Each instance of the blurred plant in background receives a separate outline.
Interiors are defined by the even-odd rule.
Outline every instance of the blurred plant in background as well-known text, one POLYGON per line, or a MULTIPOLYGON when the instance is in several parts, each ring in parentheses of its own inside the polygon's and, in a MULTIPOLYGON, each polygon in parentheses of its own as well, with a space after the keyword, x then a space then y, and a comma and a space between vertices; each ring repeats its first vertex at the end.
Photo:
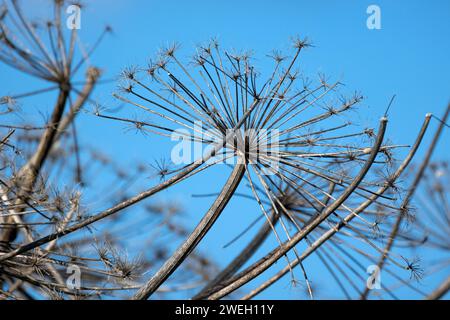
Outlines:
MULTIPOLYGON (((143 163, 123 170, 108 154, 106 150, 96 150, 88 145, 79 145, 77 140, 76 117, 86 104, 94 102, 91 97, 96 86, 101 84, 101 70, 90 65, 90 58, 110 29, 106 27, 92 47, 87 50, 82 46, 76 29, 70 30, 66 27, 63 15, 66 5, 65 1, 53 1, 53 16, 41 23, 28 20, 23 12, 19 1, 9 1, 2 6, 0 25, 0 60, 11 67, 34 77, 45 88, 29 92, 21 92, 1 98, 1 184, 0 249, 5 252, 88 218, 91 211, 108 206, 137 192, 136 179, 141 175, 149 176, 152 171, 143 163), (53 92, 55 101, 51 117, 42 125, 23 123, 23 114, 29 112, 26 105, 34 96, 53 92), (84 70, 85 79, 76 76, 84 70)), ((161 203, 154 201, 135 208, 138 212, 143 212, 138 221, 118 218, 103 221, 105 226, 98 225, 69 239, 56 239, 35 250, 0 264, 0 295, 4 298, 74 298, 123 296, 128 288, 135 288, 144 270, 164 260, 168 254, 170 242, 185 235, 186 231, 180 221, 183 209, 174 203, 161 203), (82 271, 82 288, 74 290, 67 289, 67 267, 77 265, 82 271), (138 231, 142 225, 149 226, 151 231, 142 236, 138 231), (124 242, 133 243, 133 248, 124 247, 124 242)), ((193 255, 178 278, 176 285, 163 287, 159 292, 162 296, 173 291, 186 290, 209 277, 209 272, 215 268, 209 260, 201 255, 193 255)))

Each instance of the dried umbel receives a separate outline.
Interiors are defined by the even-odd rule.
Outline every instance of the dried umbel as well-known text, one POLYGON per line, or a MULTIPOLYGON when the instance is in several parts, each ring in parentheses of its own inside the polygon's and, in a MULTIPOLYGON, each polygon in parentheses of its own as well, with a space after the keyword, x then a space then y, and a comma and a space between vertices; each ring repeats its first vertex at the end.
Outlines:
MULTIPOLYGON (((357 129, 345 118, 345 114, 351 112, 362 98, 359 94, 347 99, 337 93, 340 82, 328 84, 322 76, 316 85, 300 76, 296 65, 301 51, 308 46, 307 42, 296 39, 294 43, 293 56, 290 61, 278 54, 273 56, 274 66, 267 79, 260 80, 248 54, 237 55, 221 50, 216 40, 207 46, 198 48, 193 63, 184 63, 178 58, 176 45, 163 50, 155 63, 146 68, 129 67, 122 74, 125 83, 121 85, 121 92, 114 95, 121 101, 142 110, 151 117, 150 122, 128 118, 112 117, 97 111, 98 116, 133 124, 137 130, 169 137, 175 133, 183 135, 179 128, 189 130, 182 138, 214 147, 210 153, 205 152, 197 163, 205 164, 203 168, 197 167, 193 173, 222 162, 231 163, 228 158, 237 158, 243 161, 235 161, 247 166, 257 175, 256 179, 269 173, 273 178, 293 187, 301 172, 300 180, 307 181, 310 177, 344 186, 352 181, 355 168, 364 163, 372 150, 374 129, 357 129), (277 143, 267 143, 268 149, 264 150, 257 148, 269 139, 272 130, 277 139, 277 143), (226 158, 217 155, 225 153, 226 158)), ((158 169, 165 176, 179 172, 184 168, 165 169, 159 164, 158 169)), ((380 152, 386 154, 396 146, 380 146, 380 152)))
MULTIPOLYGON (((428 164, 425 168, 423 176, 416 186, 417 189, 411 203, 415 212, 414 221, 408 223, 405 219, 398 231, 397 240, 399 246, 403 246, 408 248, 421 257, 420 262, 423 269, 420 272, 423 284, 437 283, 441 282, 440 286, 426 286, 424 285, 416 290, 416 294, 420 297, 425 297, 429 299, 438 299, 444 297, 446 293, 450 290, 450 282, 448 272, 448 268, 450 264, 450 244, 448 234, 450 230, 449 219, 450 213, 449 209, 450 181, 449 166, 447 161, 435 161, 428 164)), ((411 168, 408 182, 413 183, 418 168, 416 166, 411 168)), ((410 263, 413 269, 415 263, 414 258, 410 263)))
MULTIPOLYGON (((272 261, 250 276, 252 278, 260 274, 281 257, 285 257, 293 277, 293 266, 299 263, 311 294, 308 277, 296 245, 303 241, 311 246, 330 231, 330 225, 345 225, 350 231, 341 235, 349 238, 348 247, 353 250, 353 238, 381 250, 381 246, 372 242, 374 230, 379 230, 382 219, 398 214, 402 210, 393 204, 395 197, 381 194, 388 190, 395 190, 395 182, 404 168, 378 178, 369 172, 371 167, 388 172, 393 163, 393 150, 399 146, 382 143, 387 120, 381 119, 379 130, 354 126, 344 116, 350 112, 358 112, 356 107, 363 97, 356 95, 349 99, 338 95, 339 82, 328 83, 322 75, 316 85, 300 76, 296 69, 301 51, 308 47, 308 42, 297 39, 293 41, 292 57, 288 59, 277 53, 272 54, 273 68, 266 79, 261 80, 249 54, 232 54, 221 49, 216 41, 198 49, 192 63, 184 63, 178 55, 178 46, 174 45, 162 50, 159 57, 146 68, 130 67, 122 73, 123 82, 120 92, 115 97, 133 107, 143 110, 152 120, 146 121, 97 113, 101 117, 124 122, 143 132, 169 137, 182 132, 182 138, 209 146, 201 156, 184 166, 164 171, 164 177, 174 175, 168 181, 168 185, 224 162, 234 164, 234 168, 226 184, 205 216, 183 244, 135 296, 135 298, 148 298, 183 261, 209 230, 234 194, 243 178, 248 182, 250 194, 258 203, 267 223, 245 251, 202 291, 197 297, 217 298, 231 292, 249 280, 249 273, 241 283, 232 277, 269 234, 274 233, 281 247, 271 254, 272 261), (271 130, 276 131, 277 143, 268 144, 267 152, 260 152, 259 143, 266 138, 271 130), (292 249, 296 262, 291 262, 287 254, 292 249), (344 220, 356 218, 358 222, 351 226, 344 220), (369 218, 358 215, 368 208, 369 218), (375 205, 377 213, 370 213, 375 205), (301 203, 302 210, 295 206, 301 203)), ((327 251, 319 257, 328 269, 337 264, 330 255, 327 243, 327 251)), ((342 249, 346 241, 334 236, 330 244, 342 249)), ((400 258, 391 261, 402 269, 408 269, 400 258)))
MULTIPOLYGON (((51 82, 53 86, 29 92, 23 92, 1 98, 2 104, 7 107, 2 120, 10 123, 6 125, 1 123, 0 127, 27 133, 38 132, 35 136, 37 143, 30 155, 25 156, 18 148, 14 148, 15 155, 13 170, 7 172, 13 179, 4 185, 8 189, 13 186, 17 187, 13 194, 4 195, 21 210, 23 206, 28 204, 35 187, 43 175, 43 166, 55 153, 56 145, 63 134, 70 130, 74 131, 73 122, 78 113, 91 94, 100 75, 100 71, 92 67, 87 68, 85 81, 76 84, 75 79, 77 71, 84 66, 91 53, 83 56, 78 50, 77 45, 79 41, 76 29, 68 30, 62 22, 62 13, 65 8, 65 1, 53 1, 49 3, 53 8, 53 16, 43 27, 31 20, 25 15, 21 1, 13 0, 2 3, 0 24, 0 61, 12 67, 18 71, 30 75, 46 82, 51 82), (57 92, 56 100, 50 116, 44 126, 16 125, 10 124, 20 112, 16 107, 17 101, 53 91, 57 92), (81 89, 76 88, 81 85, 81 89)), ((2 233, 0 240, 6 244, 15 240, 18 230, 13 226, 2 233)), ((10 224, 21 224, 19 217, 7 219, 10 224)))
POLYGON ((77 28, 67 28, 64 14, 67 7, 72 3, 68 1, 49 1, 49 5, 53 5, 53 16, 49 17, 44 22, 30 21, 24 12, 22 0, 7 0, 0 9, 0 61, 16 69, 35 77, 61 85, 70 82, 75 74, 85 65, 106 34, 112 30, 107 26, 93 47, 83 54, 78 52, 79 40, 77 28))
POLYGON ((296 64, 302 49, 309 47, 306 41, 295 40, 292 60, 273 57, 274 65, 267 79, 260 80, 249 54, 232 54, 221 49, 216 40, 205 47, 198 48, 192 62, 185 63, 178 58, 177 45, 161 50, 160 56, 146 68, 130 67, 122 72, 123 83, 116 98, 147 113, 151 120, 112 117, 96 112, 98 116, 120 120, 133 125, 136 129, 146 133, 153 133, 168 137, 177 135, 189 141, 211 145, 215 143, 225 157, 218 158, 218 150, 204 157, 213 157, 212 164, 234 157, 240 158, 248 162, 257 162, 259 170, 270 168, 272 163, 283 164, 295 168, 295 161, 317 161, 320 157, 324 164, 330 162, 339 163, 344 168, 350 161, 360 162, 370 151, 369 147, 358 147, 353 144, 355 138, 371 137, 372 130, 347 132, 352 125, 341 116, 352 110, 362 97, 356 94, 348 99, 337 94, 339 82, 328 84, 323 78, 315 85, 299 75, 296 64), (276 138, 276 143, 267 140, 276 138))
MULTIPOLYGON (((24 9, 25 1, 12 0, 3 2, 0 17, 0 62, 29 75, 38 83, 47 83, 47 87, 29 92, 19 88, 19 93, 0 97, 0 258, 47 235, 61 232, 72 226, 88 220, 91 213, 113 205, 139 191, 138 178, 151 174, 141 163, 134 163, 125 169, 101 151, 79 143, 74 120, 89 100, 101 74, 100 70, 89 65, 92 55, 110 28, 105 29, 93 46, 85 50, 75 29, 67 29, 63 15, 70 1, 48 1, 51 12, 50 20, 42 25, 30 20, 24 9), (56 98, 49 117, 42 126, 25 122, 27 118, 37 118, 25 106, 39 95, 46 94, 51 102, 52 92, 56 92, 56 98), (78 74, 84 69, 86 79, 78 79, 78 74)), ((170 242, 184 236, 185 229, 179 220, 180 209, 154 201, 151 208, 135 207, 143 216, 138 220, 125 218, 108 221, 94 229, 81 230, 72 238, 55 238, 5 260, 0 263, 0 299, 26 299, 32 297, 58 299, 110 297, 121 297, 124 291, 138 289, 136 282, 142 274, 141 269, 147 270, 166 257, 170 242), (82 278, 81 287, 68 287, 67 275, 78 270, 82 278), (112 257, 107 266, 100 250, 96 251, 95 243, 107 243, 112 257), (134 232, 145 225, 151 230, 144 239, 134 232), (123 247, 134 246, 129 256, 123 247), (163 242, 158 236, 160 232, 166 234, 163 242), (145 248, 145 255, 138 254, 145 248), (159 206, 159 214, 154 213, 159 206)), ((162 296, 187 288, 210 277, 214 264, 200 253, 191 258, 183 269, 186 279, 179 278, 176 286, 165 287, 158 293, 162 296), (199 264, 204 266, 200 271, 199 264)))
POLYGON ((100 70, 94 67, 86 66, 91 55, 107 31, 103 33, 94 47, 87 54, 83 54, 83 48, 79 48, 80 41, 76 29, 69 30, 63 20, 63 15, 66 5, 65 1, 50 1, 49 5, 53 6, 53 16, 42 25, 29 19, 24 12, 22 1, 12 0, 4 2, 0 23, 0 61, 19 71, 35 77, 46 82, 51 82, 52 86, 28 92, 21 92, 1 98, 2 104, 6 106, 9 113, 16 111, 17 101, 38 95, 56 91, 58 92, 51 115, 44 126, 38 126, 9 125, 7 128, 28 131, 37 131, 41 133, 38 145, 34 153, 22 167, 17 179, 25 191, 31 190, 52 147, 64 132, 69 130, 77 114, 90 96, 100 76, 100 70), (77 72, 85 68, 85 79, 80 81, 76 79, 77 72))

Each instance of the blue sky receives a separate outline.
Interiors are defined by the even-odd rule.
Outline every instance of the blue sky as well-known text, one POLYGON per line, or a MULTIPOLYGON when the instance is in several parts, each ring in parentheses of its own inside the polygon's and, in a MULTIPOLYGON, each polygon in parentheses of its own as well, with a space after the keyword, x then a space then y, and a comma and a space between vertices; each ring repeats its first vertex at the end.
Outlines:
MULTIPOLYGON (((291 36, 309 37, 315 45, 302 55, 302 72, 313 77, 319 72, 344 82, 349 90, 359 90, 366 98, 362 104, 366 110, 357 120, 363 126, 374 126, 383 114, 392 95, 397 96, 390 113, 388 134, 395 143, 411 144, 427 112, 440 116, 450 99, 450 2, 445 0, 429 2, 411 0, 383 1, 350 0, 346 1, 277 1, 273 0, 225 1, 194 0, 190 1, 96 0, 88 2, 82 13, 82 38, 86 44, 91 44, 105 24, 113 26, 114 34, 105 41, 92 59, 92 63, 104 69, 106 78, 116 77, 123 68, 130 65, 142 65, 157 52, 158 48, 174 41, 181 43, 185 55, 193 53, 195 45, 207 42, 212 37, 218 37, 224 48, 251 49, 255 52, 257 65, 262 69, 267 66, 264 56, 273 49, 288 49, 291 36), (366 8, 374 3, 381 8, 382 30, 369 30, 366 26, 366 8)), ((99 145, 123 163, 129 163, 136 159, 146 159, 149 163, 169 154, 171 145, 161 138, 140 136, 133 133, 125 133, 121 125, 102 122, 88 115, 81 115, 81 141, 99 145)), ((245 200, 231 202, 218 223, 200 247, 224 264, 236 254, 239 247, 221 248, 259 214, 258 208, 245 200)), ((160 198, 175 199, 185 204, 190 217, 186 223, 195 225, 210 203, 203 199, 191 199, 190 194, 218 191, 216 181, 225 181, 227 173, 222 170, 213 170, 161 194, 160 198)), ((34 84, 30 79, 21 75, 10 76, 12 70, 0 65, 0 78, 2 90, 14 92, 25 84, 31 88, 34 84)), ((288 278, 269 293, 261 294, 261 298, 293 298, 306 296, 289 288, 288 278)), ((332 298, 340 296, 328 275, 315 280, 323 297, 332 298)), ((104 104, 114 104, 110 94, 115 90, 115 84, 105 84, 97 89, 95 97, 104 104)), ((435 158, 448 158, 449 140, 447 135, 440 144, 435 158)), ((259 254, 274 247, 275 241, 269 241, 259 254)), ((38 108, 46 102, 40 101, 30 108, 38 108)), ((30 0, 38 5, 44 2, 40 0, 30 0)), ((316 262, 310 262, 309 267, 314 268, 316 262)), ((246 242, 250 234, 240 241, 246 242)))

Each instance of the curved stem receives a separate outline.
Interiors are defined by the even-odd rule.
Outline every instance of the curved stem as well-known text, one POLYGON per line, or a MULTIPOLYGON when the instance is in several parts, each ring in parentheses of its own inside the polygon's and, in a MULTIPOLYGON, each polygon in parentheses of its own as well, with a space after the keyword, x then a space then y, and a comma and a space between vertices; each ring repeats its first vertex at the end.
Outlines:
POLYGON ((32 242, 23 245, 9 252, 0 255, 0 262, 10 259, 16 256, 41 246, 54 240, 60 238, 92 224, 131 206, 136 203, 145 199, 159 192, 168 188, 168 187, 177 183, 203 164, 205 162, 194 162, 183 171, 169 179, 149 189, 110 208, 68 227, 63 230, 50 234, 32 242))
POLYGON ((259 102, 259 100, 255 98, 255 100, 234 128, 228 132, 224 139, 215 145, 213 149, 194 162, 187 166, 180 172, 174 176, 160 184, 138 194, 133 197, 121 202, 114 206, 73 225, 62 230, 48 235, 27 244, 21 246, 12 251, 0 255, 0 262, 1 262, 38 247, 61 237, 65 236, 114 214, 139 202, 183 180, 188 177, 207 161, 216 155, 218 151, 222 149, 230 139, 234 137, 236 132, 244 123, 257 106, 259 102))
POLYGON ((445 295, 450 289, 450 276, 448 277, 447 277, 441 285, 429 295, 426 298, 426 300, 436 300, 440 299, 445 296, 445 295))
MULTIPOLYGON (((21 169, 18 174, 17 180, 20 187, 18 202, 21 203, 26 202, 27 195, 33 188, 42 166, 48 155, 54 140, 57 130, 58 125, 64 112, 65 107, 70 91, 69 85, 61 84, 59 93, 49 124, 41 137, 37 148, 33 155, 25 165, 21 169)), ((4 245, 14 241, 17 235, 17 228, 12 227, 5 230, 3 234, 1 235, 0 240, 4 245)), ((7 222, 14 223, 13 218, 8 218, 7 222)))
MULTIPOLYGON (((61 84, 59 94, 50 121, 41 137, 37 148, 33 155, 25 165, 21 169, 18 175, 18 180, 20 184, 20 192, 17 204, 22 204, 27 202, 28 198, 27 194, 32 190, 38 176, 54 144, 59 138, 61 134, 73 120, 80 109, 84 104, 94 88, 100 73, 97 69, 92 68, 88 71, 87 78, 88 80, 82 91, 81 95, 66 117, 63 118, 65 107, 68 100, 71 88, 69 84, 61 84)), ((7 229, 2 235, 0 239, 3 243, 9 243, 13 241, 17 234, 17 228, 12 227, 7 229)), ((15 223, 10 218, 8 222, 15 223)))
POLYGON ((238 163, 234 168, 231 174, 221 192, 197 226, 185 241, 165 263, 153 277, 134 295, 133 299, 138 300, 148 299, 163 283, 180 265, 195 248, 207 233, 215 222, 233 195, 243 177, 245 170, 245 165, 238 163))
POLYGON ((65 107, 70 91, 69 84, 63 84, 61 86, 59 95, 50 120, 49 124, 41 137, 36 151, 24 167, 19 171, 19 177, 21 189, 25 192, 30 191, 34 184, 42 166, 47 158, 57 132, 59 124, 64 112, 65 107))
POLYGON ((272 229, 271 224, 274 226, 278 219, 278 215, 273 213, 271 218, 271 222, 266 221, 265 223, 258 232, 251 240, 243 251, 229 263, 227 267, 225 268, 212 280, 196 295, 191 299, 204 299, 210 294, 210 290, 218 285, 222 282, 235 274, 253 255, 256 251, 264 242, 271 233, 272 229))
MULTIPOLYGON (((378 191, 373 194, 370 198, 363 203, 351 213, 344 218, 343 220, 332 227, 305 250, 299 259, 293 261, 292 266, 294 267, 318 249, 321 245, 327 241, 344 227, 359 214, 369 207, 372 204, 389 189, 389 185, 387 184, 384 186, 380 187, 378 191)), ((427 115, 415 143, 406 157, 392 177, 396 181, 408 166, 415 154, 422 141, 424 134, 425 134, 429 124, 431 116, 427 115)), ((271 286, 289 272, 289 268, 285 267, 280 271, 268 280, 266 281, 257 288, 242 298, 244 301, 254 297, 271 286)))
POLYGON ((60 137, 67 129, 74 120, 77 115, 86 102, 89 98, 95 87, 101 75, 101 71, 96 68, 92 67, 88 69, 86 77, 87 77, 87 80, 80 92, 77 99, 71 107, 67 114, 61 120, 59 125, 57 134, 54 140, 58 140, 60 137))
POLYGON ((234 291, 258 276, 270 267, 289 251, 298 243, 303 239, 338 208, 342 205, 345 200, 349 197, 362 181, 374 162, 381 146, 386 128, 387 120, 385 117, 380 120, 380 125, 376 141, 364 166, 360 171, 358 175, 349 186, 345 189, 341 195, 302 230, 281 246, 275 249, 267 255, 237 275, 227 283, 224 288, 220 288, 213 294, 208 297, 209 300, 219 299, 234 291))
MULTIPOLYGON (((444 116, 438 128, 428 149, 425 157, 421 164, 412 184, 408 191, 408 192, 401 205, 400 208, 405 209, 408 207, 411 200, 416 190, 431 159, 431 157, 443 130, 445 125, 446 120, 449 115, 450 111, 450 103, 447 108, 444 116)), ((377 264, 380 271, 382 269, 389 254, 394 244, 397 235, 404 217, 404 215, 400 213, 397 218, 392 229, 382 255, 379 260, 377 264)), ((367 299, 370 292, 370 289, 366 286, 365 290, 361 295, 360 299, 367 299)))

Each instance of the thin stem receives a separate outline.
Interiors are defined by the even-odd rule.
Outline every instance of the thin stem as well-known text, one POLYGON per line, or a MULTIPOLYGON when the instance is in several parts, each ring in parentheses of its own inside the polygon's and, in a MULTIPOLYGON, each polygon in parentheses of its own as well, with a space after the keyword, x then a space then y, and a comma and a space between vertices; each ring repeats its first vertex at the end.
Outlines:
MULTIPOLYGON (((444 115, 440 124, 426 153, 426 155, 420 166, 416 175, 408 191, 408 192, 401 205, 400 208, 407 210, 410 202, 418 186, 431 159, 431 157, 443 130, 445 125, 446 120, 450 113, 450 104, 449 104, 444 115)), ((396 220, 389 236, 388 241, 384 249, 383 253, 378 262, 377 265, 380 271, 382 269, 389 254, 394 244, 397 235, 400 229, 401 224, 404 218, 404 214, 400 212, 396 220)), ((360 298, 362 299, 366 299, 370 292, 370 290, 367 286, 360 298)))
POLYGON ((380 148, 383 140, 387 122, 387 118, 381 118, 379 129, 376 141, 368 158, 364 166, 360 171, 358 175, 354 180, 342 193, 336 200, 332 203, 319 215, 299 232, 290 240, 286 242, 279 248, 275 249, 263 258, 258 261, 251 266, 240 273, 224 288, 209 296, 208 299, 212 300, 219 299, 232 292, 253 279, 269 268, 271 266, 303 239, 330 215, 344 203, 344 202, 353 192, 362 181, 374 162, 380 148))
POLYGON ((234 168, 220 194, 216 199, 213 204, 193 231, 186 240, 164 264, 158 271, 133 297, 134 300, 139 300, 148 299, 163 283, 180 265, 195 248, 211 228, 222 212, 230 200, 241 181, 245 172, 245 166, 242 164, 237 164, 234 168))
MULTIPOLYGON (((301 256, 301 260, 305 259, 324 243, 330 239, 344 227, 347 226, 350 221, 356 217, 356 215, 361 213, 377 200, 377 198, 389 189, 389 184, 385 184, 384 186, 380 187, 378 191, 374 194, 351 213, 345 217, 342 221, 338 223, 331 228, 319 238, 309 247, 305 251, 301 256)), ((396 180, 404 171, 408 166, 416 153, 420 145, 428 127, 431 117, 427 115, 415 143, 407 156, 392 177, 396 180)), ((269 287, 283 277, 290 270, 286 267, 243 298, 244 299, 250 299, 269 287)), ((296 260, 293 263, 294 266, 300 262, 296 260)))
POLYGON ((225 268, 212 280, 197 294, 191 299, 195 299, 193 300, 206 298, 209 293, 209 290, 220 284, 223 281, 234 275, 253 255, 256 251, 264 242, 271 233, 272 232, 272 228, 271 224, 274 225, 280 216, 272 213, 271 222, 266 221, 259 231, 252 239, 248 244, 245 249, 240 252, 240 254, 231 261, 226 268, 225 268))

